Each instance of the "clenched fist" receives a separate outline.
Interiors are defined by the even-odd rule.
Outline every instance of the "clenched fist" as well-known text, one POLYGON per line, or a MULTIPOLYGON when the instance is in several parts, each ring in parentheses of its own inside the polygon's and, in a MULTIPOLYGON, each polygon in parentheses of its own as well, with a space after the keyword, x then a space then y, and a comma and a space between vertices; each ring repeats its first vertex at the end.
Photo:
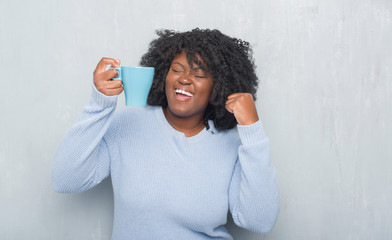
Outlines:
POLYGON ((253 97, 250 93, 235 93, 228 96, 225 107, 229 112, 233 113, 239 125, 249 125, 254 123, 258 121, 259 120, 258 116, 253 97))
POLYGON ((118 73, 116 69, 109 69, 105 71, 107 65, 111 65, 113 67, 119 67, 120 65, 120 61, 119 59, 107 58, 103 57, 97 65, 96 69, 95 69, 93 74, 94 78, 94 83, 97 90, 104 94, 104 95, 109 96, 119 95, 123 90, 123 88, 121 80, 112 80, 112 78, 116 77, 118 73))

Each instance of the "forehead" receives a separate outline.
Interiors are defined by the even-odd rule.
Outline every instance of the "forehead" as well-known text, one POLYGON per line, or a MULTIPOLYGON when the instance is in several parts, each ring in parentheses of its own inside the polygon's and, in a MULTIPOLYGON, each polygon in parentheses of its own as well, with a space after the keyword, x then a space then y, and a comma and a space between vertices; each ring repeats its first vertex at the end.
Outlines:
POLYGON ((198 67, 202 68, 204 70, 205 67, 206 69, 206 64, 198 53, 195 53, 194 57, 190 56, 187 56, 187 52, 183 51, 182 52, 178 54, 173 58, 172 63, 179 62, 184 65, 184 64, 192 66, 193 68, 198 67))

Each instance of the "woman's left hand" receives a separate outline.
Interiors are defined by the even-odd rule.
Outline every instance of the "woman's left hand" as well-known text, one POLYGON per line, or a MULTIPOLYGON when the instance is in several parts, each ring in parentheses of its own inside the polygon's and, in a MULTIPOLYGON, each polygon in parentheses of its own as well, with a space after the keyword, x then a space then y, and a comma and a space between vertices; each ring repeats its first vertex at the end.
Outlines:
POLYGON ((253 97, 250 93, 235 93, 228 96, 225 107, 229 112, 233 113, 239 125, 249 125, 254 123, 258 121, 259 120, 258 116, 253 97))

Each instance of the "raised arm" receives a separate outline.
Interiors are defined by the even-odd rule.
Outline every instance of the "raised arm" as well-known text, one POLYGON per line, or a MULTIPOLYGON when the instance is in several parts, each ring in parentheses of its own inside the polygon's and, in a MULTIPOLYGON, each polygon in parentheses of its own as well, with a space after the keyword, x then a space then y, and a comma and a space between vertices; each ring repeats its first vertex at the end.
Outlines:
POLYGON ((84 108, 82 113, 76 124, 72 128, 60 144, 56 153, 52 173, 52 184, 53 188, 56 192, 67 193, 72 193, 85 191, 91 188, 100 182, 110 174, 110 153, 106 142, 111 139, 115 133, 115 124, 111 123, 117 101, 117 97, 122 91, 121 80, 114 81, 110 80, 118 73, 115 69, 104 71, 108 64, 115 66, 119 66, 119 60, 103 58, 98 64, 94 74, 94 85, 90 103, 84 108))
POLYGON ((264 233, 270 231, 275 224, 279 214, 279 191, 275 173, 275 169, 270 160, 269 140, 265 135, 261 121, 259 120, 252 96, 244 93, 230 95, 226 105, 226 108, 235 115, 238 123, 238 131, 241 141, 238 151, 238 156, 231 182, 229 192, 229 206, 235 223, 239 226, 252 231, 264 233))

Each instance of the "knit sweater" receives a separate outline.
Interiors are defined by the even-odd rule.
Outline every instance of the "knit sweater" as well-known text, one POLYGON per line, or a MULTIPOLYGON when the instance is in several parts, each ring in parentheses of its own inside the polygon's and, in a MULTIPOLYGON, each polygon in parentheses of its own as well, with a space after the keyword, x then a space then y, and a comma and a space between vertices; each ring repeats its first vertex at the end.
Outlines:
POLYGON ((52 184, 55 191, 62 193, 75 193, 85 191, 93 187, 109 176, 112 180, 114 199, 114 216, 112 240, 121 240, 130 239, 134 240, 179 239, 193 240, 202 239, 232 239, 225 227, 229 209, 232 214, 234 222, 239 226, 255 232, 267 232, 274 226, 279 213, 279 193, 274 168, 270 161, 269 148, 269 140, 265 135, 261 121, 245 126, 238 125, 235 129, 218 131, 210 120, 210 127, 191 137, 187 137, 182 133, 175 130, 167 121, 161 107, 152 106, 142 107, 127 107, 119 111, 115 111, 118 96, 105 96, 94 87, 90 103, 85 107, 81 116, 60 144, 55 157, 52 175, 52 184))

